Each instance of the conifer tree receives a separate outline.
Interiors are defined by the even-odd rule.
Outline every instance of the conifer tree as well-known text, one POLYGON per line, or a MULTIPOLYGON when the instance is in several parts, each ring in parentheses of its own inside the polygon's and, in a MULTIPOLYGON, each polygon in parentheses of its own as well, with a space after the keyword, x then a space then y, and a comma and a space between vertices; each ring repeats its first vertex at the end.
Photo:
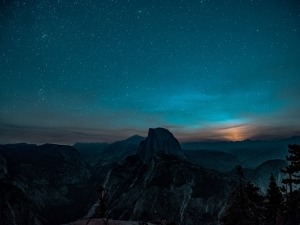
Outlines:
POLYGON ((264 197, 259 193, 259 189, 249 182, 245 184, 242 167, 238 166, 236 170, 238 177, 238 184, 233 192, 229 201, 228 207, 225 214, 221 220, 221 224, 226 225, 258 225, 262 224, 262 213, 263 207, 262 209, 264 197))
POLYGON ((264 196, 262 196, 260 192, 260 188, 259 188, 255 186, 250 182, 248 182, 245 186, 246 203, 246 207, 247 213, 248 214, 252 225, 258 225, 262 224, 263 218, 263 210, 264 196))
POLYGON ((279 187, 277 185, 274 177, 272 173, 269 181, 269 185, 267 190, 265 208, 264 217, 265 225, 278 225, 282 224, 283 216, 284 203, 284 199, 279 187))
POLYGON ((287 200, 286 205, 286 224, 289 225, 300 225, 300 192, 297 190, 290 193, 289 192, 289 197, 287 200))
POLYGON ((289 164, 285 169, 281 169, 283 173, 288 175, 288 177, 282 180, 283 183, 289 185, 289 192, 292 193, 293 191, 293 186, 299 184, 300 184, 300 178, 299 174, 300 170, 300 146, 298 145, 292 144, 294 145, 288 145, 289 149, 289 151, 288 149, 289 154, 286 158, 288 162, 289 160, 289 164))
POLYGON ((300 225, 300 193, 299 189, 300 179, 300 146, 298 145, 292 144, 294 145, 288 145, 289 149, 289 151, 288 149, 289 154, 286 158, 289 163, 289 164, 286 168, 282 169, 283 173, 288 175, 288 177, 283 179, 282 182, 283 183, 289 186, 289 189, 286 194, 286 212, 285 216, 287 225, 300 225))

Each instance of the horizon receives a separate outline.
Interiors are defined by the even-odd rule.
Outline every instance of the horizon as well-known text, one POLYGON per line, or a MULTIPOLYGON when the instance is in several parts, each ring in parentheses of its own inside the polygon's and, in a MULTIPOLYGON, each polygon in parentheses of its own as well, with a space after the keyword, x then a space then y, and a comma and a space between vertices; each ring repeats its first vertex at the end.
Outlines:
MULTIPOLYGON (((76 143, 111 143, 129 138, 136 135, 147 137, 149 127, 145 130, 131 129, 123 129, 110 131, 97 129, 90 130, 74 128, 69 128, 29 127, 22 127, 0 124, 2 132, 0 132, 0 144, 27 143, 40 144, 47 143, 51 143, 72 145, 76 143)), ((226 127, 205 129, 196 131, 194 130, 190 130, 164 127, 170 131, 179 141, 180 143, 191 142, 219 142, 223 141, 236 142, 248 140, 255 141, 271 141, 300 136, 300 131, 290 131, 286 128, 278 127, 271 128, 263 127, 259 128, 264 134, 256 134, 252 136, 247 133, 248 131, 253 132, 259 127, 249 126, 249 130, 245 130, 245 128, 242 124, 241 126, 233 126, 226 127), (288 131, 280 135, 271 131, 278 131, 276 130, 288 130, 288 131)))
POLYGON ((25 0, 16 2, 6 1, 0 3, 0 81, 0 142, 5 143, 21 142, 42 143, 58 143, 95 142, 101 141, 112 142, 137 134, 145 136, 149 127, 164 127, 170 130, 179 141, 213 140, 226 140, 237 141, 249 139, 274 139, 300 135, 300 32, 300 4, 298 0, 284 1, 277 0, 271 1, 184 1, 106 1, 95 2, 80 0, 75 2, 51 1, 41 1, 31 2, 25 0))
MULTIPOLYGON (((76 144, 112 144, 116 142, 123 141, 137 136, 146 139, 148 135, 147 136, 147 132, 146 135, 134 134, 133 135, 110 141, 108 141, 102 140, 104 141, 97 140, 93 141, 87 140, 88 141, 62 142, 57 142, 41 141, 41 140, 33 142, 12 141, 8 142, 1 142, 0 140, 0 145, 21 144, 28 144, 39 145, 50 144, 63 145, 67 145, 72 146, 76 144)), ((180 144, 201 143, 225 143, 223 142, 230 143, 237 143, 250 141, 251 142, 273 142, 280 141, 297 138, 300 138, 300 136, 298 135, 289 136, 283 137, 276 137, 261 139, 245 139, 241 140, 219 139, 212 139, 182 140, 179 139, 171 132, 174 136, 179 142, 180 144)), ((148 128, 151 129, 156 129, 154 128, 148 128)), ((160 128, 162 127, 158 127, 156 128, 160 128)))

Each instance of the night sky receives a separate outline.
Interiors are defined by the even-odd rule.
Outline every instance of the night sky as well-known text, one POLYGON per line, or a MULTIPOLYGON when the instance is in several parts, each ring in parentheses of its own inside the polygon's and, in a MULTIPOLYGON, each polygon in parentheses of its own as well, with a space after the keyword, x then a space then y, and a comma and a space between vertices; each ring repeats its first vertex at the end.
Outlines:
POLYGON ((0 143, 24 142, 39 143, 49 142, 60 143, 116 141, 137 134, 146 135, 149 127, 166 127, 181 141, 196 140, 232 140, 281 138, 300 134, 300 1, 296 0, 107 0, 96 1, 88 0, 69 1, 65 0, 25 1, 1 0, 0 8, 0 143))

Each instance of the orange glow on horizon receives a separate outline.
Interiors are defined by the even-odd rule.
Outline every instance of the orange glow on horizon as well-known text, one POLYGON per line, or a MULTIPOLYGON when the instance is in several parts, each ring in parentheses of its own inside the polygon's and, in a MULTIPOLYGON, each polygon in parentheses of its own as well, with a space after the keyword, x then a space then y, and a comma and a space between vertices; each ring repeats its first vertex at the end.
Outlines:
POLYGON ((195 130, 188 132, 175 132, 174 135, 181 141, 179 142, 208 141, 243 141, 247 139, 251 139, 253 136, 254 138, 257 133, 257 128, 255 125, 251 124, 226 124, 228 125, 224 126, 209 128, 195 130))
POLYGON ((239 126, 235 127, 231 127, 223 129, 220 131, 219 132, 220 137, 222 137, 227 140, 232 141, 241 141, 246 139, 249 138, 249 133, 247 132, 247 128, 244 126, 239 126))

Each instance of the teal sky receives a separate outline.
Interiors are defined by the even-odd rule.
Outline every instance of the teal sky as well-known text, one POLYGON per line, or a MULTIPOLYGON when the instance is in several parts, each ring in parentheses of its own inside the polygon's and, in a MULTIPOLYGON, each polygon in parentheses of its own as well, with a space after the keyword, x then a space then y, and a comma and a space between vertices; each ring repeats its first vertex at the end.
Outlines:
POLYGON ((0 9, 0 143, 23 142, 45 143, 50 142, 61 143, 114 141, 136 134, 146 135, 149 127, 164 127, 170 129, 180 141, 197 140, 221 140, 266 139, 300 135, 300 2, 296 0, 198 0, 146 0, 125 0, 31 1, 1 1, 0 9))

